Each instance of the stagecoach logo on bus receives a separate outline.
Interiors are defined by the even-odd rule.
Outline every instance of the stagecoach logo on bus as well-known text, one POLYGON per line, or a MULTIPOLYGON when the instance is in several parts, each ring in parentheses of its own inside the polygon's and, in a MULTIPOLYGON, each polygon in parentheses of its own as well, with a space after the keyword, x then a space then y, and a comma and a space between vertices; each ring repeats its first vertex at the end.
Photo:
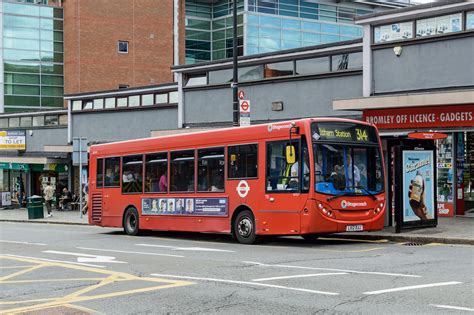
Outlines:
POLYGON ((207 216, 228 216, 228 203, 227 198, 142 198, 142 215, 184 215, 207 216))
POLYGON ((342 200, 341 203, 341 207, 344 209, 348 207, 354 207, 352 208, 359 207, 365 207, 367 206, 367 202, 351 202, 344 200, 342 200))

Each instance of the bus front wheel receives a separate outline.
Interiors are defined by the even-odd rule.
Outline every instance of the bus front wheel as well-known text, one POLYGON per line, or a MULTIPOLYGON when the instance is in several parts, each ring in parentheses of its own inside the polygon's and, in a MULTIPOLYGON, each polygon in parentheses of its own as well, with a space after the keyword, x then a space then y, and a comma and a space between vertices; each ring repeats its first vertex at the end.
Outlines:
POLYGON ((244 210, 238 214, 234 223, 234 232, 235 236, 240 243, 245 244, 252 244, 256 242, 257 238, 255 227, 255 221, 252 212, 248 210, 244 210))
POLYGON ((140 233, 139 226, 139 218, 137 210, 134 208, 128 208, 124 216, 124 220, 123 224, 125 233, 129 235, 134 236, 138 235, 140 233))

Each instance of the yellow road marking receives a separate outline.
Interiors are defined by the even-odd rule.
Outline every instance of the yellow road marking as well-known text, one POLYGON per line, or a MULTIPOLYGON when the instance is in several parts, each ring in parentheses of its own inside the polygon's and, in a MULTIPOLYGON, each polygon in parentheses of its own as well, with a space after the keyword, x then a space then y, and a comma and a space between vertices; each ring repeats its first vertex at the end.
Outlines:
MULTIPOLYGON (((59 267, 107 275, 105 278, 74 278, 73 281, 88 280, 100 281, 99 283, 88 286, 63 297, 40 299, 21 301, 8 301, 0 302, 0 305, 10 305, 31 303, 38 302, 46 302, 39 304, 8 309, 4 311, 10 314, 20 313, 47 309, 53 307, 65 306, 70 307, 75 307, 72 303, 109 298, 158 290, 183 286, 194 284, 193 282, 177 280, 171 280, 152 277, 139 277, 126 273, 76 265, 71 265, 60 262, 52 262, 37 260, 32 258, 16 257, 13 255, 3 255, 0 259, 7 259, 11 260, 37 264, 26 269, 4 277, 0 279, 0 284, 11 283, 20 283, 50 281, 66 281, 71 279, 26 280, 10 281, 4 281, 17 276, 43 267, 59 267), (123 281, 141 281, 146 282, 161 283, 161 285, 108 293, 86 296, 82 295, 112 283, 123 281)), ((91 310, 87 310, 87 312, 96 312, 91 310)))
POLYGON ((32 265, 25 265, 23 266, 0 266, 0 269, 13 269, 26 268, 34 266, 32 265))
POLYGON ((68 279, 42 279, 26 280, 6 281, 2 281, 1 284, 22 283, 29 283, 48 282, 52 282, 71 281, 99 281, 105 279, 103 278, 72 278, 68 279))
POLYGON ((43 298, 41 299, 26 300, 20 301, 10 301, 0 302, 0 305, 9 305, 20 304, 24 304, 37 302, 41 302, 55 300, 58 298, 43 298))
POLYGON ((90 309, 86 307, 70 304, 66 304, 63 306, 75 309, 81 311, 93 314, 95 314, 100 315, 105 313, 103 313, 99 312, 95 310, 90 309))
POLYGON ((0 282, 1 282, 8 279, 24 274, 35 270, 44 267, 44 265, 42 264, 38 264, 40 265, 33 266, 23 270, 17 272, 0 278, 0 282))

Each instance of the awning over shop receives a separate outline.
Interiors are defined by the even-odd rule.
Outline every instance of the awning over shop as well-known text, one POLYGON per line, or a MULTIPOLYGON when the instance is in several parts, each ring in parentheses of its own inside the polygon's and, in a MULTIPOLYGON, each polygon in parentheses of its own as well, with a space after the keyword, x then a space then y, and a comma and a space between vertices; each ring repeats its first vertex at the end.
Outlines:
POLYGON ((29 165, 27 164, 20 163, 16 163, 0 162, 0 169, 20 170, 27 171, 29 170, 29 165))

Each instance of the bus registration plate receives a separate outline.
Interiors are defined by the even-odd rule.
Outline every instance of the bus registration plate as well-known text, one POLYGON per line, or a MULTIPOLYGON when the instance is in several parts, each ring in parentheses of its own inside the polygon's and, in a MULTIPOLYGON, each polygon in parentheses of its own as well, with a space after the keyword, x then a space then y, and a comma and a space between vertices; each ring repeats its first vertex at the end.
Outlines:
POLYGON ((355 231, 363 231, 363 225, 359 224, 361 225, 347 225, 346 227, 346 231, 350 232, 355 231))

